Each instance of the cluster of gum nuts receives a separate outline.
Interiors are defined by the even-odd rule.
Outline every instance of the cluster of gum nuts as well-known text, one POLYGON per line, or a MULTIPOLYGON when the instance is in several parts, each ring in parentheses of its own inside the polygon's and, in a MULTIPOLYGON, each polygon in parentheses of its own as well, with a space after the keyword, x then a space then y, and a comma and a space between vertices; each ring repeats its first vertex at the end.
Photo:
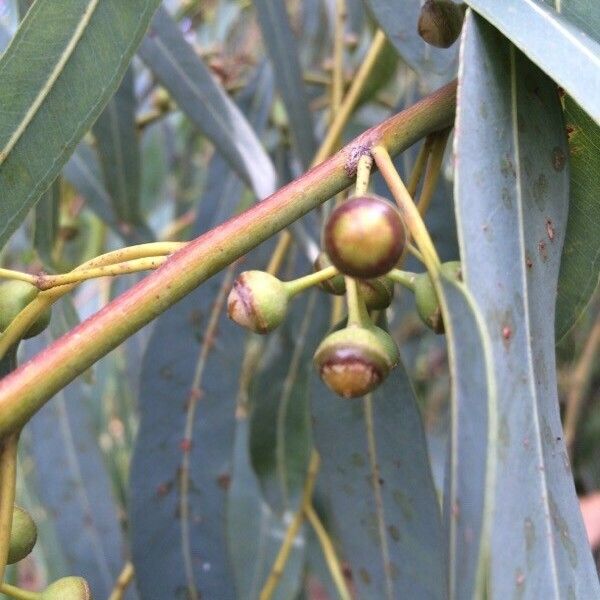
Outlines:
MULTIPOLYGON (((13 564, 21 560, 30 554, 37 540, 37 527, 29 513, 19 506, 14 505, 7 564, 13 564)), ((85 579, 75 576, 60 578, 52 583, 36 596, 40 600, 92 600, 92 594, 85 579)))
MULTIPOLYGON (((321 342, 314 355, 314 364, 321 378, 330 389, 342 397, 350 398, 363 396, 378 387, 398 362, 399 356, 397 345, 387 331, 374 323, 371 317, 374 311, 384 311, 392 301, 395 281, 415 292, 417 312, 426 325, 438 333, 444 332, 439 301, 428 273, 411 274, 395 269, 403 253, 406 243, 405 227, 399 212, 385 199, 370 194, 352 198, 338 206, 331 214, 325 226, 324 235, 325 252, 321 253, 315 262, 316 273, 285 282, 266 272, 254 270, 241 273, 235 281, 228 299, 228 313, 231 319, 240 325, 257 333, 265 334, 279 326, 285 318, 289 301, 300 292, 317 283, 327 293, 339 295, 348 294, 349 315, 346 326, 329 333, 321 342), (351 292, 359 309, 351 310, 351 292)), ((442 264, 442 271, 451 278, 460 279, 460 262, 442 264)))

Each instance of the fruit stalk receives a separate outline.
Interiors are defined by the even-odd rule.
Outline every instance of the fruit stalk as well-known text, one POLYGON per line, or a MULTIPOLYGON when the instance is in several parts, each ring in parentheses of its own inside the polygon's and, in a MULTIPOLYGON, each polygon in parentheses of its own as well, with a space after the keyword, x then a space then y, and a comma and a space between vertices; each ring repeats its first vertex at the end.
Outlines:
POLYGON ((4 573, 8 557, 14 505, 16 484, 18 433, 14 433, 5 438, 1 443, 0 448, 0 582, 3 581, 4 573))

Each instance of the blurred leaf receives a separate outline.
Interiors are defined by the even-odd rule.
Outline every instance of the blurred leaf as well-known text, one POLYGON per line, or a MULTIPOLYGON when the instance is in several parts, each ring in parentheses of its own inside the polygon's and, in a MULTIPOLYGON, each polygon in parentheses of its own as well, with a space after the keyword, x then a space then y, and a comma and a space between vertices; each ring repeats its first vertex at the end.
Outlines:
POLYGON ((567 223, 568 193, 567 151, 560 107, 554 84, 482 18, 469 13, 463 35, 455 145, 456 164, 455 197, 465 282, 482 314, 491 341, 498 392, 498 454, 491 550, 490 594, 494 597, 598 597, 598 581, 580 514, 562 433, 557 397, 554 349, 554 309, 561 251, 567 223))
POLYGON ((419 36, 417 26, 422 4, 420 0, 406 0, 400 3, 390 0, 364 0, 367 6, 380 27, 406 63, 417 72, 424 75, 430 73, 441 75, 447 80, 451 78, 456 69, 458 57, 458 43, 448 49, 439 49, 428 44, 419 36))
MULTIPOLYGON (((268 504, 262 497, 260 486, 250 464, 249 447, 249 423, 246 415, 238 411, 236 428, 231 488, 228 495, 227 520, 229 548, 235 580, 237 600, 257 600, 278 553, 293 515, 288 512, 282 515, 276 515, 268 504)), ((303 526, 294 541, 289 556, 273 597, 277 600, 291 599, 296 597, 304 564, 305 544, 303 526)))
POLYGON ((596 122, 600 124, 600 44, 589 36, 579 26, 571 22, 572 12, 568 12, 563 16, 545 4, 543 0, 506 0, 500 3, 493 0, 466 0, 468 4, 511 40, 518 48, 571 95, 574 99, 596 122))
MULTIPOLYGON (((25 428, 28 454, 34 465, 35 492, 54 525, 68 571, 63 576, 75 574, 86 578, 95 597, 100 598, 108 597, 125 560, 123 537, 110 482, 84 401, 85 391, 80 381, 76 380, 59 393, 35 415, 25 428)), ((52 329, 54 338, 68 330, 61 302, 53 307, 52 329)), ((50 335, 45 334, 27 342, 26 353, 30 357, 48 345, 50 335)))
POLYGON ((447 530, 449 587, 448 599, 484 598, 487 572, 489 565, 489 543, 494 494, 493 484, 495 475, 497 414, 496 391, 490 342, 481 315, 465 287, 443 277, 441 283, 448 313, 445 318, 451 380, 452 404, 444 499, 444 523, 447 530))
POLYGON ((34 236, 33 243, 38 255, 45 267, 51 271, 55 270, 55 263, 53 255, 53 251, 59 228, 59 219, 61 188, 61 180, 59 176, 53 183, 43 194, 35 208, 35 215, 34 236))
POLYGON ((112 200, 112 206, 121 223, 134 226, 143 222, 140 210, 140 155, 135 120, 136 101, 134 91, 133 69, 129 67, 117 91, 110 100, 95 124, 93 129, 104 177, 105 186, 112 200))
POLYGON ((250 389, 249 402, 251 407, 250 430, 250 447, 252 464, 261 484, 266 499, 271 508, 278 514, 298 509, 307 472, 312 444, 310 420, 308 381, 313 369, 312 356, 323 334, 322 329, 310 325, 315 318, 316 302, 328 307, 323 297, 316 298, 316 292, 312 292, 307 303, 304 298, 294 301, 284 323, 270 339, 264 354, 265 358, 260 365, 261 371, 254 379, 250 389))
POLYGON ((296 41, 289 20, 285 3, 268 0, 255 0, 254 5, 262 33, 263 42, 269 54, 270 59, 273 64, 278 89, 283 98, 296 147, 304 167, 308 169, 316 150, 316 140, 314 134, 314 125, 306 94, 296 41))
POLYGON ((111 198, 104 186, 100 165, 93 149, 87 142, 81 141, 64 168, 63 173, 65 177, 78 191, 85 199, 91 210, 115 233, 127 243, 132 245, 147 241, 153 237, 151 232, 146 226, 140 225, 134 228, 128 227, 120 222, 114 211, 111 198))
POLYGON ((375 600, 401 598, 446 598, 446 578, 440 510, 431 476, 424 433, 413 390, 403 365, 399 364, 386 381, 373 395, 370 402, 364 399, 348 400, 337 397, 325 387, 316 374, 313 375, 312 407, 315 442, 322 459, 320 477, 333 507, 332 514, 334 531, 341 544, 343 558, 349 563, 357 595, 362 600, 375 600))
POLYGON ((585 309, 598 286, 600 278, 600 237, 598 233, 600 226, 600 180, 597 175, 600 171, 600 128, 569 96, 564 97, 565 117, 569 141, 570 190, 569 197, 569 211, 564 244, 561 261, 556 312, 556 339, 560 340, 572 327, 585 309))
POLYGON ((22 22, 11 44, 0 59, 0 247, 4 244, 48 186, 53 181, 79 141, 94 121, 116 88, 148 24, 159 0, 134 0, 124 3, 119 0, 37 0, 22 22))
POLYGON ((365 82, 358 100, 356 104, 360 105, 373 99, 379 91, 389 84, 392 79, 397 72, 399 56, 394 46, 386 38, 384 46, 378 56, 374 66, 368 75, 365 82))
POLYGON ((173 98, 190 119, 215 145, 236 171, 252 188, 259 200, 272 193, 276 186, 276 174, 269 158, 252 128, 243 114, 214 80, 210 72, 184 38, 178 26, 164 9, 160 8, 157 12, 148 34, 141 45, 139 54, 154 74, 169 91, 173 98))

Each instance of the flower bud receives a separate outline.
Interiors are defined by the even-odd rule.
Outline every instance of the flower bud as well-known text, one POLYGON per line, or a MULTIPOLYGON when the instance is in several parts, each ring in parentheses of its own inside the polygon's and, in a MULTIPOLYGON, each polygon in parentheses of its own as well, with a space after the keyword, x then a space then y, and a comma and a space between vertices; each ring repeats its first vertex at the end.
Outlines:
POLYGON ((402 253, 405 243, 405 235, 404 226, 399 213, 390 203, 376 196, 362 196, 350 199, 337 207, 330 216, 325 227, 324 242, 329 258, 340 272, 350 276, 365 279, 371 279, 385 274, 395 266, 402 253))
POLYGON ((92 595, 87 581, 81 577, 71 576, 59 579, 50 584, 41 594, 40 600, 92 600, 92 595))
POLYGON ((332 391, 345 398, 350 398, 363 396, 378 387, 398 361, 398 351, 394 341, 388 333, 374 326, 368 328, 352 325, 328 335, 318 347, 314 357, 314 362, 321 378, 332 391))
POLYGON ((7 564, 12 564, 21 560, 31 553, 37 539, 37 528, 35 523, 27 511, 19 506, 15 505, 13 509, 12 521, 7 564))
MULTIPOLYGON (((333 277, 320 283, 319 287, 328 293, 335 295, 344 295, 346 290, 344 278, 343 274, 338 274, 333 277)), ((321 252, 318 256, 314 263, 314 267, 315 271, 319 271, 332 265, 331 261, 325 252, 321 252)))
POLYGON ((424 41, 433 46, 440 48, 448 48, 459 38, 466 9, 466 5, 462 4, 456 4, 449 0, 427 0, 421 9, 418 24, 418 32, 424 41))
MULTIPOLYGON (((425 324, 436 333, 441 334, 445 332, 441 310, 435 290, 431 279, 427 273, 421 273, 415 277, 415 298, 417 311, 420 317, 425 324)), ((450 278, 459 281, 462 279, 461 272, 461 263, 458 261, 453 261, 442 264, 441 271, 450 278)))
POLYGON ((394 282, 389 278, 384 276, 374 279, 357 280, 359 289, 368 310, 383 310, 390 306, 394 293, 394 282))
MULTIPOLYGON (((0 284, 0 331, 4 331, 14 319, 38 294, 38 288, 28 282, 16 280, 9 280, 0 284)), ((36 320, 28 330, 24 336, 26 338, 34 337, 43 331, 49 324, 51 317, 51 309, 49 306, 36 320)))
POLYGON ((277 278, 263 271, 254 270, 241 273, 235 281, 228 298, 228 314, 231 319, 240 325, 257 333, 268 333, 280 325, 286 314, 289 295, 283 283, 277 278))

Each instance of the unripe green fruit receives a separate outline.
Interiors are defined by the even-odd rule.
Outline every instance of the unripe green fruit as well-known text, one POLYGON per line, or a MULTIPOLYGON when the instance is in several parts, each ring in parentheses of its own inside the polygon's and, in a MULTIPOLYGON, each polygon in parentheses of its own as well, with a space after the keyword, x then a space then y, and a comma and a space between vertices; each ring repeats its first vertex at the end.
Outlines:
POLYGON ((399 213, 390 203, 376 196, 363 196, 350 199, 337 207, 330 216, 325 227, 324 237, 325 247, 330 260, 340 272, 353 277, 364 279, 371 279, 386 274, 395 266, 405 246, 405 230, 399 213))
MULTIPOLYGON (((336 295, 344 295, 346 290, 344 278, 343 274, 338 274, 333 277, 320 283, 319 287, 328 293, 336 295)), ((325 252, 321 252, 318 256, 314 263, 314 267, 315 271, 319 271, 328 267, 332 266, 331 260, 325 252)))
POLYGON ((27 511, 19 506, 15 505, 13 511, 11 530, 8 555, 7 564, 12 564, 21 560, 30 554, 37 540, 37 528, 35 523, 27 511))
POLYGON ((374 326, 367 328, 353 325, 327 335, 318 347, 314 357, 314 363, 324 383, 335 393, 345 398, 350 398, 363 396, 378 387, 398 361, 398 351, 395 343, 389 334, 382 329, 374 326))
POLYGON ((368 310, 383 310, 390 306, 394 293, 394 282, 389 278, 384 276, 373 279, 357 280, 359 289, 368 310))
POLYGON ((461 31, 466 9, 466 5, 462 4, 460 5, 448 0, 427 0, 422 7, 418 23, 418 32, 424 41, 433 46, 440 48, 449 48, 458 38, 461 31))
MULTIPOLYGON (((424 323, 436 333, 441 334, 445 332, 441 310, 435 290, 431 279, 427 273, 421 273, 415 277, 414 286, 415 297, 417 312, 424 323)), ((461 263, 458 261, 453 261, 442 264, 441 271, 450 278, 459 281, 462 279, 461 272, 461 263)))
POLYGON ((87 581, 81 577, 72 576, 62 578, 52 583, 42 592, 40 600, 92 600, 92 595, 87 581))
POLYGON ((277 278, 263 271, 253 270, 241 273, 235 281, 228 298, 228 313, 230 318, 240 325, 257 333, 265 334, 279 326, 285 317, 288 303, 289 295, 283 283, 277 278))
MULTIPOLYGON (((4 331, 14 319, 38 294, 38 288, 28 282, 16 280, 11 280, 0 283, 0 331, 4 331)), ((51 317, 51 309, 49 306, 36 320, 28 330, 24 336, 26 338, 34 337, 43 331, 49 324, 51 317)))

